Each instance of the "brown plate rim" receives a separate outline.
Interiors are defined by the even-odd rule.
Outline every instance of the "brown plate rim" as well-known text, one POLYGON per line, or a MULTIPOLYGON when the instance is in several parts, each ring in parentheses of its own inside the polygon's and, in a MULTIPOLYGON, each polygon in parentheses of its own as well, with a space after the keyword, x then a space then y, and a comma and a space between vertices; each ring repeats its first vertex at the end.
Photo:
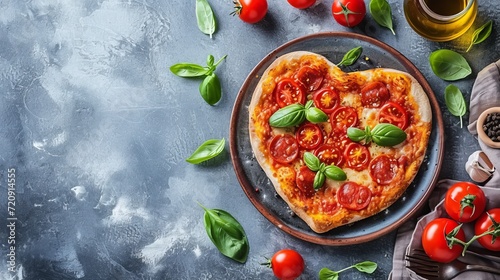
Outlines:
POLYGON ((244 192, 247 197, 258 211, 273 224, 283 231, 293 236, 302 240, 317 244, 333 246, 350 245, 364 243, 373 240, 389 233, 397 228, 417 213, 424 206, 439 178, 438 177, 441 169, 444 150, 444 127, 439 104, 431 87, 423 75, 413 63, 398 51, 392 47, 376 39, 361 34, 346 32, 321 32, 296 38, 278 47, 265 56, 251 71, 243 83, 236 98, 230 120, 230 141, 229 141, 231 160, 238 180, 244 192), (261 69, 269 60, 274 59, 276 54, 293 45, 303 41, 322 37, 343 37, 360 40, 376 46, 385 51, 394 58, 421 84, 429 99, 433 112, 433 122, 436 122, 438 136, 437 163, 434 169, 434 173, 425 192, 415 206, 400 219, 386 227, 380 229, 357 237, 337 239, 338 238, 323 238, 320 234, 316 234, 311 229, 311 235, 296 230, 284 223, 276 216, 265 208, 255 197, 255 193, 251 183, 243 172, 243 166, 238 157, 238 152, 236 138, 238 131, 238 114, 247 91, 250 85, 252 79, 255 79, 261 69))

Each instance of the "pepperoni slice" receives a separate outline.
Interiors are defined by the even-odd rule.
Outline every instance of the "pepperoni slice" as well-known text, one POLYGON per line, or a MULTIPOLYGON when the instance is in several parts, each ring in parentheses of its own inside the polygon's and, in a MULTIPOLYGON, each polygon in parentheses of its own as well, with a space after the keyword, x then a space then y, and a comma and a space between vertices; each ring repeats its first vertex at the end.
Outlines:
POLYGON ((358 121, 358 117, 357 113, 355 109, 351 107, 341 106, 334 110, 334 111, 330 116, 330 122, 333 128, 340 131, 346 131, 348 127, 354 126, 356 125, 358 121))
POLYGON ((317 91, 313 96, 313 101, 316 107, 320 109, 324 112, 328 114, 332 113, 337 107, 340 103, 340 99, 339 95, 335 90, 331 89, 324 89, 317 91))
POLYGON ((406 110, 402 106, 395 102, 392 101, 385 104, 380 110, 378 116, 379 122, 384 123, 389 123, 397 126, 403 130, 407 128, 408 124, 408 116, 406 110))
POLYGON ((309 66, 304 66, 299 69, 299 70, 296 77, 298 81, 302 83, 307 91, 311 92, 317 90, 321 85, 323 81, 324 77, 324 75, 316 68, 309 66))
POLYGON ((372 194, 370 190, 365 186, 360 185, 354 182, 346 182, 338 189, 337 194, 338 202, 344 207, 351 210, 361 210, 366 208, 369 204, 371 200, 372 194))
POLYGON ((297 174, 296 178, 296 182, 297 186, 301 193, 302 194, 307 198, 309 198, 315 195, 314 182, 314 180, 316 173, 312 171, 306 166, 302 166, 297 174))
POLYGON ((371 157, 368 148, 358 143, 353 142, 349 144, 346 148, 344 152, 344 156, 347 166, 357 171, 361 171, 367 168, 371 157))
POLYGON ((303 104, 305 101, 305 95, 304 90, 301 85, 296 82, 293 79, 285 78, 280 80, 276 86, 274 92, 275 99, 277 103, 280 107, 284 107, 292 104, 299 103, 303 104))
POLYGON ((389 100, 390 96, 389 90, 385 84, 381 82, 371 82, 363 87, 361 90, 361 99, 363 106, 368 107, 374 108, 378 108, 388 100, 389 100))
POLYGON ((308 150, 317 148, 323 141, 323 133, 321 129, 318 125, 310 123, 306 123, 299 127, 296 132, 296 137, 299 145, 303 148, 308 150))
POLYGON ((398 161, 394 158, 387 155, 379 155, 371 161, 369 169, 372 179, 376 182, 381 185, 387 185, 391 183, 397 173, 398 166, 398 161))
POLYGON ((321 196, 320 205, 321 213, 323 213, 331 215, 337 212, 340 207, 336 199, 336 192, 334 188, 327 188, 324 190, 324 194, 325 195, 321 196))
POLYGON ((269 147, 269 151, 272 158, 276 161, 280 163, 285 164, 289 163, 296 159, 299 153, 299 146, 294 136, 287 134, 279 134, 274 137, 271 141, 269 147))
POLYGON ((339 166, 343 163, 344 159, 342 153, 342 151, 334 145, 328 144, 324 144, 315 150, 314 154, 319 158, 322 163, 324 163, 328 165, 335 164, 333 165, 339 166))

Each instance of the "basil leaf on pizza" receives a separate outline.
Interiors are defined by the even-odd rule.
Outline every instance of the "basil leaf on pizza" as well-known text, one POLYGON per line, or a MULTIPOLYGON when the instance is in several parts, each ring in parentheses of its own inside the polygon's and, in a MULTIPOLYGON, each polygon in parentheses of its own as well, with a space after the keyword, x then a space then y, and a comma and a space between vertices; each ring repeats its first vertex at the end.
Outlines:
POLYGON ((324 169, 324 174, 325 174, 327 178, 338 181, 343 181, 347 179, 347 176, 345 172, 340 168, 334 165, 326 165, 324 169))
POLYGON ((401 129, 393 124, 387 123, 381 123, 376 125, 372 130, 367 126, 364 130, 354 127, 349 127, 347 130, 347 135, 351 140, 355 142, 359 142, 364 141, 366 145, 372 141, 376 143, 377 145, 385 147, 398 145, 404 141, 407 137, 406 133, 401 129))
POLYGON ((321 166, 321 162, 320 161, 313 153, 309 152, 305 152, 304 155, 304 161, 307 167, 312 171, 319 171, 321 166))
POLYGON ((371 131, 371 135, 372 139, 377 145, 386 147, 390 146, 394 146, 399 144, 406 140, 407 134, 403 130, 396 126, 392 124, 388 123, 380 123, 375 126, 371 131))
POLYGON ((305 108, 302 104, 296 103, 297 104, 292 104, 282 108, 275 112, 269 119, 269 124, 274 127, 286 127, 295 126, 301 124, 305 119, 305 108))
POLYGON ((262 73, 251 98, 249 108, 249 133, 251 146, 256 159, 270 181, 273 188, 283 200, 314 232, 322 233, 380 213, 401 197, 416 175, 425 155, 432 126, 432 111, 427 95, 416 79, 407 73, 392 69, 378 68, 357 72, 346 72, 319 54, 297 50, 279 57, 262 73))

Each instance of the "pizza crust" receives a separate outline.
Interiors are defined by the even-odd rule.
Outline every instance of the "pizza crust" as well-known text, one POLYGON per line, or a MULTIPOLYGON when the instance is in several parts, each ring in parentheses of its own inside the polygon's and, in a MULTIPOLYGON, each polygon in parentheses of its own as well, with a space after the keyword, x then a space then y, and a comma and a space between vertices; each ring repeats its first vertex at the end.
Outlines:
MULTIPOLYGON (((256 159, 270 180, 278 194, 288 205, 293 212, 299 217, 314 231, 318 233, 326 232, 336 227, 355 222, 373 215, 386 209, 400 197, 416 175, 419 167, 422 163, 425 153, 426 143, 423 150, 416 151, 422 155, 409 165, 404 176, 407 185, 390 194, 392 197, 383 199, 383 204, 377 206, 374 213, 362 211, 358 213, 348 213, 349 211, 345 209, 340 209, 338 214, 336 213, 335 217, 321 214, 315 215, 306 211, 307 207, 300 206, 300 201, 290 199, 291 195, 285 192, 297 187, 293 186, 294 182, 290 182, 285 179, 289 171, 280 169, 273 170, 271 163, 262 150, 267 148, 260 138, 261 131, 259 131, 255 124, 255 119, 259 113, 255 111, 263 95, 272 94, 272 92, 264 92, 263 88, 274 88, 278 78, 273 76, 273 71, 283 63, 293 63, 299 60, 305 56, 314 56, 315 58, 324 60, 330 69, 330 73, 340 78, 346 75, 343 71, 334 64, 322 56, 311 52, 301 51, 295 51, 279 57, 269 65, 262 75, 256 87, 249 105, 249 132, 251 145, 256 159), (281 173, 283 178, 280 179, 281 173)), ((378 68, 359 72, 358 73, 369 81, 375 77, 377 72, 390 73, 407 76, 411 81, 411 91, 414 102, 419 105, 418 112, 421 123, 422 121, 430 132, 432 117, 432 112, 428 97, 423 89, 416 79, 407 73, 398 70, 382 68, 378 68)), ((330 186, 337 188, 339 183, 327 179, 326 188, 330 186)), ((283 133, 286 133, 286 129, 283 129, 283 133)))

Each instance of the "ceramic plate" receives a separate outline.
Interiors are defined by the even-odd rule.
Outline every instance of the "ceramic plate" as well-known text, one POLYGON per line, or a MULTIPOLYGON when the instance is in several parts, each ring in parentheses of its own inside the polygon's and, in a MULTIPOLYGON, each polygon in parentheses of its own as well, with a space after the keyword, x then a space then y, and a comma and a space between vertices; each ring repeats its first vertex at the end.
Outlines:
POLYGON ((384 43, 366 36, 352 33, 329 33, 319 33, 298 38, 282 45, 263 58, 250 73, 244 82, 238 94, 232 113, 230 125, 230 148, 232 161, 238 179, 245 193, 256 208, 272 223, 284 231, 300 239, 314 243, 333 246, 363 243, 379 237, 395 229, 407 220, 421 208, 425 203, 437 181, 442 162, 444 137, 442 119, 438 103, 431 88, 423 76, 415 66, 399 52, 384 43), (326 233, 318 234, 311 230, 302 220, 292 213, 288 206, 276 193, 270 181, 254 157, 249 139, 248 125, 249 119, 248 107, 254 90, 263 72, 276 58, 284 54, 295 51, 309 51, 323 55, 334 63, 338 63, 346 52, 357 46, 363 47, 363 54, 354 65, 342 69, 347 72, 360 71, 377 67, 392 68, 407 72, 415 77, 423 87, 429 98, 433 113, 433 125, 426 156, 422 165, 416 177, 401 198, 386 210, 376 215, 349 225, 336 228, 326 233))

